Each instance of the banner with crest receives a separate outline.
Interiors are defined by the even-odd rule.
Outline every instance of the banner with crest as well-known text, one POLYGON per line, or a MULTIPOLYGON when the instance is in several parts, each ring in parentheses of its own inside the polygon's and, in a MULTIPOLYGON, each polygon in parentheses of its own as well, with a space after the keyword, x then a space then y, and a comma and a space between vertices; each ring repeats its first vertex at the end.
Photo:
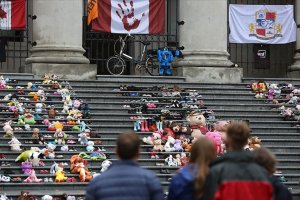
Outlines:
POLYGON ((296 41, 296 33, 297 27, 294 18, 294 5, 247 5, 231 4, 229 7, 229 25, 230 29, 229 42, 232 43, 252 43, 275 44, 284 44, 296 41))

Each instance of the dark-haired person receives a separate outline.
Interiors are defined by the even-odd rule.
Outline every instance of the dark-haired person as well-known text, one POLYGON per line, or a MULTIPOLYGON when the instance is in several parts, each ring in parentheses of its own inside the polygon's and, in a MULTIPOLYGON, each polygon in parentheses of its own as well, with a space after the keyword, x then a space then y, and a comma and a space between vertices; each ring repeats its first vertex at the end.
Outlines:
POLYGON ((256 162, 267 170, 271 180, 273 186, 274 194, 274 200, 292 200, 292 195, 288 189, 279 179, 279 178, 273 175, 275 173, 276 169, 277 160, 275 155, 265 148, 260 148, 253 151, 256 162))
POLYGON ((192 146, 189 164, 181 169, 172 179, 169 190, 168 200, 195 200, 201 198, 206 177, 208 173, 209 169, 209 165, 216 156, 216 150, 212 142, 204 137, 198 139, 192 146))
POLYGON ((160 182, 154 173, 140 167, 137 162, 139 156, 140 140, 137 134, 133 133, 124 133, 119 135, 117 142, 116 152, 118 157, 119 157, 119 161, 114 162, 102 175, 96 177, 88 186, 86 193, 86 200, 163 200, 163 191, 160 182))
POLYGON ((246 122, 236 121, 230 123, 226 130, 227 138, 228 153, 217 159, 213 162, 204 187, 204 193, 202 199, 205 200, 251 200, 255 199, 264 200, 273 200, 273 189, 268 177, 266 170, 256 163, 254 156, 251 152, 245 151, 243 150, 248 141, 250 130, 246 122))

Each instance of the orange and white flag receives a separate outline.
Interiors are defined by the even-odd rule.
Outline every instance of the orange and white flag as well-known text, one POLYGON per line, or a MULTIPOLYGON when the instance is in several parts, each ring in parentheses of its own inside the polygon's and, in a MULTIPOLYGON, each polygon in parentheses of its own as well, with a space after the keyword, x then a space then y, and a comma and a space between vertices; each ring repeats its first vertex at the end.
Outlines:
POLYGON ((98 0, 88 0, 88 24, 89 26, 91 22, 98 17, 98 0))

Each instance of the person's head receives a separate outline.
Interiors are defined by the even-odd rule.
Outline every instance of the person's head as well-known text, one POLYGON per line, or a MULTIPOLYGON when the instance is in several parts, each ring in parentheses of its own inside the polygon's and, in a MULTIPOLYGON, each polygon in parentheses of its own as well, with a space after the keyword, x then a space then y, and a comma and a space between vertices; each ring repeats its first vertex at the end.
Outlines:
POLYGON ((123 133, 118 136, 117 142, 117 146, 116 150, 118 157, 122 160, 134 160, 138 159, 139 155, 140 141, 139 137, 136 133, 132 133, 128 132, 130 133, 123 133))
POLYGON ((195 186, 196 196, 200 198, 203 192, 203 191, 205 180, 209 170, 209 165, 213 159, 217 156, 216 150, 214 145, 211 141, 204 137, 202 137, 195 141, 193 145, 192 146, 189 163, 196 165, 198 170, 196 176, 195 186))
POLYGON ((269 150, 265 148, 261 147, 253 151, 255 159, 256 162, 268 171, 269 175, 271 175, 276 171, 276 167, 277 161, 276 156, 269 150))
POLYGON ((250 129, 247 123, 243 121, 234 121, 230 123, 226 130, 227 138, 226 143, 227 141, 228 150, 233 151, 238 151, 243 150, 245 145, 248 143, 248 139, 250 135, 250 129))

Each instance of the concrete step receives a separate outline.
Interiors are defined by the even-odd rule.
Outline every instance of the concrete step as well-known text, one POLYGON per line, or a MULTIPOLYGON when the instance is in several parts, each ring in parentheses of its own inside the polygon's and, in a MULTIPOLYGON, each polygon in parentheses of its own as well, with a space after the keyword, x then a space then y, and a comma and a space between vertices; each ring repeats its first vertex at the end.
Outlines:
POLYGON ((97 74, 96 79, 102 81, 118 82, 122 83, 129 82, 135 82, 133 83, 142 82, 148 82, 152 83, 159 82, 169 83, 178 82, 184 82, 186 78, 182 77, 173 76, 169 77, 159 76, 143 76, 131 75, 119 76, 102 75, 98 75, 97 74))

